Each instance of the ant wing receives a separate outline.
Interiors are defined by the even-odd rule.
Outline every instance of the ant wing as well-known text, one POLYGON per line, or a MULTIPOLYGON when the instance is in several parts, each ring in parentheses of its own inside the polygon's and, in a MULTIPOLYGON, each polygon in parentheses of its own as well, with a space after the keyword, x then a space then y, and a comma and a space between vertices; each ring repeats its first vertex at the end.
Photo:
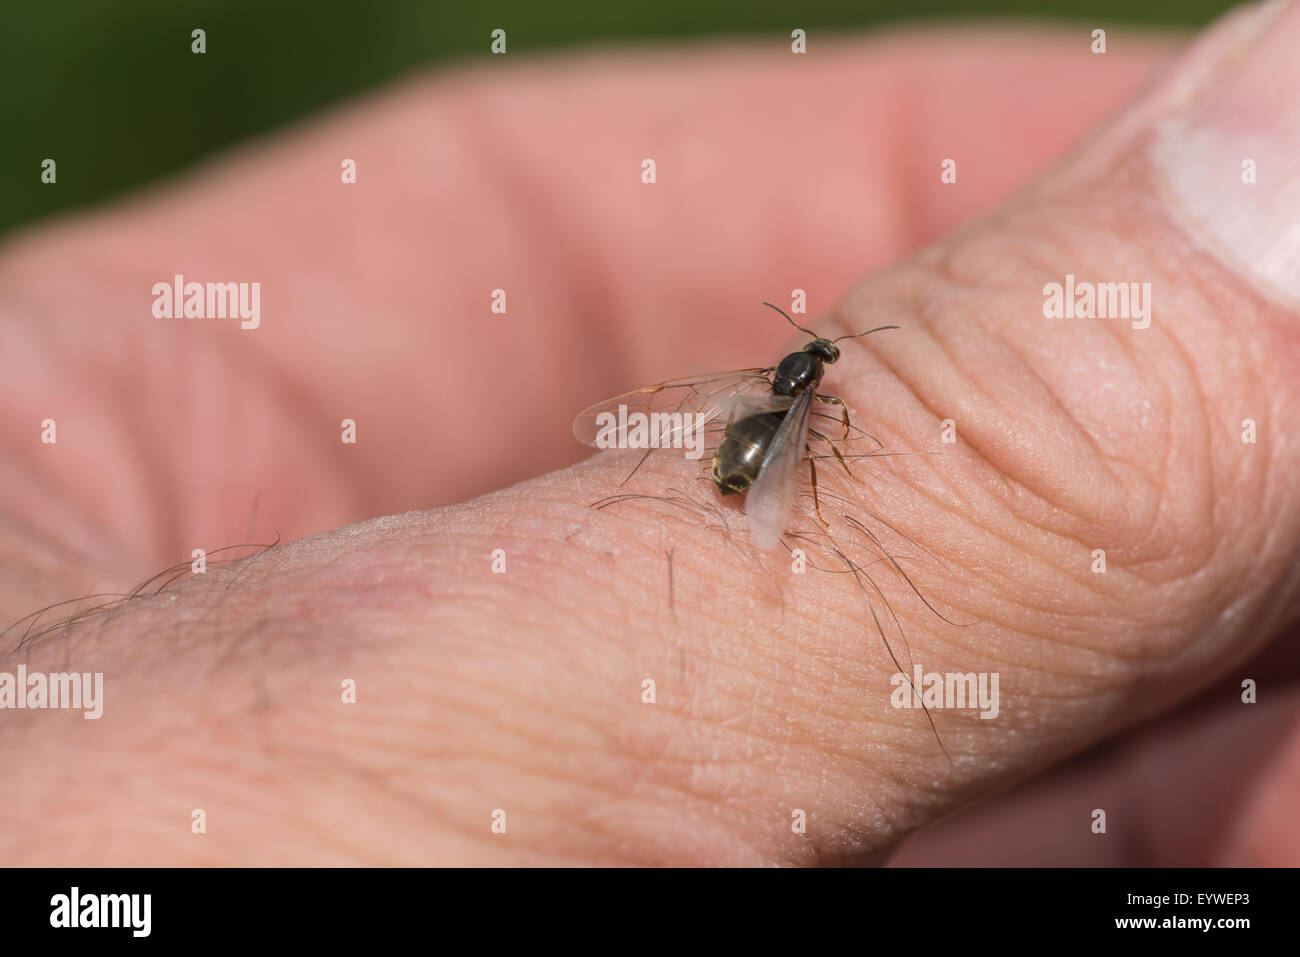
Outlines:
POLYGON ((804 458, 814 391, 808 388, 797 396, 771 441, 756 480, 748 491, 745 512, 751 536, 758 547, 767 551, 775 544, 783 533, 793 504, 797 466, 804 458))
POLYGON ((574 419, 573 430, 576 438, 585 444, 600 448, 608 447, 610 438, 629 414, 662 417, 652 420, 661 444, 672 444, 689 428, 702 428, 720 419, 722 426, 750 401, 762 397, 771 398, 772 368, 755 368, 663 382, 616 396, 585 409, 574 419))

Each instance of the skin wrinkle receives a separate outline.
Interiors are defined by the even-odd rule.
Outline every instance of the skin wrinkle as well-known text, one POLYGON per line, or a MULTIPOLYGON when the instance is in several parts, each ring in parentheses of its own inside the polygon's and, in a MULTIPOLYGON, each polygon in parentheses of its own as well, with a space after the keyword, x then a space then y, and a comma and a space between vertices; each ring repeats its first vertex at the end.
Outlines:
MULTIPOLYGON (((986 466, 987 473, 1001 477, 1004 484, 1011 481, 1002 470, 994 468, 977 445, 967 443, 966 447, 986 466)), ((935 474, 963 505, 973 505, 969 496, 963 495, 959 487, 953 483, 944 479, 936 467, 935 474)), ((927 329, 927 334, 932 344, 949 359, 949 365, 956 368, 951 355, 945 347, 935 339, 934 334, 927 329)), ((974 520, 975 525, 988 534, 1007 544, 1011 544, 989 525, 974 520)), ((941 413, 927 402, 923 396, 917 396, 919 403, 937 419, 941 413)), ((891 365, 889 370, 897 376, 900 372, 891 365)), ((938 506, 943 507, 937 499, 932 499, 938 506)), ((1023 488, 1022 483, 1014 483, 1019 487, 1023 488)), ((1004 508, 1008 508, 1006 503, 1002 503, 1004 508)), ((1006 509, 1013 514, 1012 510, 1006 509)))
MULTIPOLYGON (((1066 408, 1045 377, 1035 376, 1060 412, 1065 420, 1074 425, 1081 437, 1085 438, 1096 454, 1096 459, 1105 467, 1113 457, 1102 450, 1095 436, 1080 424, 1074 422, 1074 418, 1066 408)), ((1043 273, 1049 273, 1058 267, 1058 261, 1041 254, 1041 249, 1047 240, 1047 233, 1037 237, 1037 242, 1028 255, 1021 255, 1028 265, 1036 265, 1043 273)), ((1116 329, 1103 320, 1100 324, 1102 334, 1108 335, 1118 345, 1123 345, 1116 329)), ((1032 370, 1032 366, 1024 357, 1023 352, 1016 350, 1013 343, 1003 341, 1005 345, 1017 354, 1026 368, 1032 370)), ((949 273, 949 282, 958 287, 964 282, 969 283, 969 280, 964 280, 955 273, 949 273)), ((1063 252, 1070 251, 1069 256, 1074 257, 1074 245, 1060 242, 1057 249, 1063 252)), ((1140 367, 1135 353, 1128 346, 1123 346, 1134 367, 1140 367)), ((1115 481, 1115 485, 1122 485, 1121 479, 1108 467, 1108 471, 1115 481)), ((1086 516, 1075 514, 1075 518, 1087 524, 1092 524, 1086 516)), ((1106 241, 1114 242, 1112 235, 1106 235, 1106 241)), ((976 312, 975 321, 980 321, 980 315, 976 312)), ((993 334, 996 338, 1001 339, 1001 335, 993 334)))
MULTIPOLYGON (((1114 480, 1110 483, 1112 491, 1121 486, 1116 475, 1106 465, 1109 459, 1096 444, 1087 430, 1080 426, 1062 404, 1059 397, 1048 381, 1038 374, 1024 352, 999 333, 990 333, 989 340, 997 342, 1011 355, 1016 358, 1026 374, 1042 387, 1040 392, 1049 399, 1061 416, 1058 420, 1073 426, 1073 435, 1080 437, 1097 453, 1096 462, 1114 480)), ((958 274, 950 257, 938 255, 931 264, 950 287, 958 290, 970 287, 970 278, 958 274)), ((1041 501, 1055 512, 1071 516, 1085 526, 1096 526, 1096 519, 1062 502, 1053 500, 1040 494, 1031 493, 1035 499, 1041 501)), ((989 417, 995 420, 1016 421, 1017 416, 990 393, 980 393, 990 405, 1001 411, 1002 415, 989 417)), ((1082 540, 1066 533, 1058 527, 1053 530, 1030 519, 1031 524, 1050 532, 1056 537, 1069 537, 1086 550, 1087 546, 1082 540)), ((967 443, 990 467, 998 471, 1003 471, 987 458, 977 443, 967 443)), ((969 310, 969 319, 989 332, 981 319, 979 310, 969 310)), ((950 351, 945 349, 954 369, 960 367, 957 359, 950 351)), ((1021 488, 1029 488, 1026 482, 1018 482, 1021 488)), ((937 337, 940 348, 944 348, 941 337, 937 337)), ((1024 514, 1014 513, 1023 521, 1024 514)))
MULTIPOLYGON (((74 644, 81 655, 85 638, 93 642, 92 648, 103 647, 105 640, 127 628, 138 615, 146 615, 155 611, 163 612, 182 624, 196 621, 207 627, 215 624, 206 610, 195 609, 183 603, 179 605, 159 605, 152 594, 144 593, 72 619, 37 642, 24 646, 23 652, 29 657, 33 654, 60 654, 70 659, 74 644)), ((135 653, 137 646, 130 657, 132 669, 154 659, 135 653)), ((182 590, 186 597, 198 597, 194 587, 182 590)), ((168 592, 168 596, 175 596, 176 592, 168 592)))
MULTIPOLYGON (((932 475, 961 502, 967 503, 955 486, 946 480, 936 467, 932 467, 932 475)), ((894 377, 901 380, 898 370, 890 364, 884 355, 871 352, 872 357, 883 366, 894 377)), ((931 494, 918 488, 917 493, 926 497, 927 500, 942 509, 946 509, 945 505, 931 494)), ((937 419, 939 418, 938 412, 929 406, 921 396, 915 396, 920 405, 937 419)), ((843 329, 850 329, 851 325, 848 319, 838 312, 835 317, 843 329)), ((861 348, 870 349, 864 343, 861 348)))
MULTIPOLYGON (((1274 417, 1269 396, 1260 401, 1258 395, 1253 395, 1250 407, 1263 410, 1256 414, 1257 438, 1259 431, 1270 438, 1265 439, 1264 465, 1260 468, 1258 478, 1249 484, 1257 490, 1259 503, 1273 502, 1279 498, 1272 477, 1275 472, 1284 472, 1284 468, 1278 464, 1281 457, 1276 443, 1271 437, 1275 434, 1272 428, 1274 417)), ((1242 576, 1242 581, 1249 581, 1257 575, 1259 580, 1267 579, 1266 571, 1258 567, 1257 561, 1260 556, 1277 552, 1276 544, 1280 529, 1279 523, 1269 523, 1264 530, 1262 546, 1255 554, 1250 571, 1242 576)), ((1251 383, 1263 383, 1264 372, 1251 350, 1242 348, 1239 352, 1249 368, 1248 378, 1251 383)), ((1241 472, 1249 471, 1249 463, 1244 454, 1241 458, 1241 472)), ((1219 508, 1225 507, 1216 495, 1212 500, 1219 508)), ((1216 516, 1216 526, 1223 522, 1216 516)))
MULTIPOLYGON (((934 335, 932 330, 925 329, 929 344, 934 345, 937 350, 948 357, 950 366, 956 370, 956 365, 951 361, 953 357, 941 340, 934 335)), ((911 385, 907 385, 910 393, 914 395, 921 406, 937 420, 941 420, 941 413, 928 402, 925 397, 917 393, 911 385)), ((968 443, 966 445, 989 469, 992 474, 1006 475, 991 465, 976 446, 968 443)), ((877 357, 890 373, 902 381, 900 370, 882 355, 877 357)), ((1013 544, 988 527, 976 522, 976 526, 1007 544, 1013 544)), ((969 503, 969 499, 965 498, 958 493, 955 486, 945 482, 947 487, 953 490, 961 501, 969 503)), ((994 400, 985 394, 990 404, 996 404, 994 400)), ((943 507, 937 500, 930 497, 930 500, 943 507)), ((978 387, 972 385, 973 391, 978 391, 978 387)))
MULTIPOLYGON (((297 757, 309 759, 299 763, 302 771, 294 786, 302 796, 291 800, 286 797, 276 811, 276 816, 303 822, 316 836, 315 847, 332 847, 349 853, 339 855, 346 860, 366 859, 371 852, 360 837, 352 838, 350 829, 338 827, 319 817, 320 804, 311 798, 324 790, 317 785, 332 785, 339 776, 356 782, 366 791, 380 794, 396 803, 406 811, 418 813, 428 805, 407 793, 391 781, 363 766, 357 766, 355 761, 313 763, 310 755, 298 750, 297 757)), ((442 815, 439 820, 455 829, 459 823, 453 815, 442 815)), ((384 857, 377 855, 370 859, 378 864, 384 862, 384 857)), ((276 858, 274 854, 266 859, 273 862, 276 858)), ((251 805, 257 806, 257 802, 249 800, 251 805)), ((256 795, 261 791, 250 789, 256 795)))
MULTIPOLYGON (((478 714, 491 725, 500 722, 500 714, 481 702, 499 693, 485 680, 476 680, 473 675, 461 672, 458 676, 456 686, 443 692, 440 701, 456 705, 464 715, 478 714), (487 693, 480 698, 470 698, 459 693, 472 688, 487 693)), ((553 703, 545 697, 529 697, 516 691, 506 703, 519 706, 531 704, 541 713, 553 714, 572 722, 575 727, 586 730, 597 742, 610 743, 609 730, 599 718, 581 708, 575 700, 571 708, 557 707, 561 702, 553 703)), ((515 734, 538 749, 545 749, 549 742, 540 724, 535 732, 516 728, 515 734)), ((508 733, 512 730, 507 726, 500 726, 500 730, 508 733)))
MULTIPOLYGON (((997 540, 1009 546, 1016 552, 1026 557, 1030 557, 1029 553, 1024 550, 1022 543, 1010 539, 994 530, 991 525, 976 521, 975 525, 987 534, 992 536, 997 540)), ((1097 590, 1098 586, 1093 586, 1090 581, 1070 575, 1069 571, 1048 560, 1038 559, 1054 571, 1063 572, 1076 583, 1099 595, 1099 597, 1106 598, 1106 594, 1097 590)), ((997 469, 985 459, 978 449, 968 443, 967 445, 994 474, 1005 475, 1002 471, 997 469)), ((999 588, 1004 601, 1010 601, 1020 607, 1019 601, 1013 597, 1016 593, 1014 589, 999 588)), ((876 356, 897 378, 898 370, 883 356, 876 356)), ((1063 537, 1060 533, 1039 525, 1034 525, 1043 531, 1053 535, 1058 538, 1063 537)), ((923 398, 918 396, 923 406, 938 419, 939 413, 928 406, 923 398)), ((946 351, 942 341, 931 336, 931 340, 939 350, 946 351)), ((917 492, 938 505, 937 500, 918 488, 917 492)), ((974 576, 984 581, 989 581, 988 577, 977 573, 974 576)), ((999 576, 1001 581, 1006 582, 1007 576, 999 576)), ((849 324, 847 319, 841 319, 845 326, 849 324)), ((958 495, 958 499, 965 500, 964 496, 958 495)))
MULTIPOLYGON (((1215 458, 1210 430, 1203 411, 1214 408, 1201 382, 1194 360, 1171 330, 1166 339, 1172 347, 1174 354, 1180 361, 1184 381, 1190 381, 1192 392, 1197 401, 1191 405, 1198 420, 1179 434, 1187 435, 1194 430, 1199 433, 1196 443, 1203 453, 1205 479, 1208 484, 1204 498, 1209 510, 1207 527, 1214 527, 1213 505, 1217 499, 1213 463, 1215 458)), ((1173 451, 1173 443, 1165 442, 1160 471, 1162 479, 1167 479, 1171 473, 1169 458, 1173 451)), ((1205 547, 1206 557, 1199 562, 1199 567, 1208 567, 1216 552, 1215 541, 1206 540, 1205 547)), ((1166 492, 1172 486, 1165 480, 1159 490, 1166 492)), ((1186 535, 1180 539, 1180 546, 1185 547, 1186 535)), ((1153 526, 1151 534, 1156 534, 1153 526)))
MULTIPOLYGON (((1092 432, 1074 419, 1046 380, 1039 377, 1060 415, 1067 423, 1073 425, 1075 433, 1082 436, 1093 452, 1095 459, 1110 478, 1112 488, 1128 490, 1128 483, 1114 470, 1114 457, 1105 452, 1092 432)), ((1126 353, 1136 368, 1141 368, 1132 349, 1121 344, 1121 337, 1118 330, 1104 320, 1099 324, 1103 335, 1107 335, 1119 350, 1126 353)), ((1149 493, 1156 498, 1148 510, 1154 516, 1159 510, 1159 485, 1146 479, 1149 493)), ((1072 515, 1083 524, 1093 524, 1086 515, 1072 515)), ((1140 519, 1134 514, 1125 525, 1134 526, 1140 519)), ((1082 540, 1076 537, 1073 539, 1086 549, 1082 540)), ((1135 467, 1132 472, 1139 473, 1136 477, 1145 479, 1135 467)), ((1146 521, 1154 525, 1154 517, 1146 521)), ((1166 448, 1171 443, 1165 442, 1166 448)))
MULTIPOLYGON (((522 735, 525 740, 541 749, 544 754, 548 742, 543 737, 529 737, 521 728, 508 724, 500 724, 497 720, 497 712, 488 705, 484 705, 480 713, 489 720, 489 724, 495 724, 508 735, 518 737, 522 735)), ((529 763, 528 767, 534 774, 563 783, 571 783, 569 779, 547 772, 548 765, 544 761, 535 767, 529 763)), ((597 789, 607 791, 612 794, 617 794, 617 788, 613 785, 602 785, 597 789)), ((507 759, 513 762, 510 767, 525 767, 519 763, 518 756, 507 759)), ((468 699, 481 705, 482 699, 471 695, 468 699)), ((458 704, 463 708, 464 702, 447 701, 451 704, 458 704)), ((480 754, 473 752, 472 757, 481 758, 480 754)))
MULTIPOLYGON (((1072 571, 1070 566, 1063 566, 1047 558, 1031 555, 1022 542, 1015 541, 998 532, 991 523, 977 523, 977 527, 992 537, 1016 550, 1025 557, 1032 557, 1055 573, 1062 574, 1073 583, 1103 599, 1107 597, 1099 586, 1080 572, 1072 571)), ((1072 534, 1064 532, 1045 523, 1031 519, 1027 520, 1014 509, 1006 509, 1025 525, 1059 541, 1072 541, 1084 551, 1089 551, 1086 543, 1072 534)), ((1023 491, 1034 499, 1055 510, 1058 506, 1033 492, 1023 483, 1012 480, 1016 488, 1023 491)), ((985 466, 993 467, 975 445, 968 444, 985 466)), ((1009 588, 1005 593, 1009 596, 1016 593, 1009 588)), ((1008 598, 1014 603, 1016 598, 1008 598)), ((1003 583, 1008 580, 1002 576, 1003 583)))
MULTIPOLYGON (((1050 640, 1059 647, 1083 647, 1070 645, 1057 636, 1054 630, 1050 636, 1041 629, 1032 633, 1017 628, 1012 617, 1008 617, 1004 611, 993 611, 987 610, 980 613, 984 616, 981 620, 984 624, 997 624, 1006 631, 1027 638, 1031 637, 1037 640, 1050 640)), ((1001 575, 997 578, 1002 584, 992 590, 998 594, 999 607, 1009 605, 1031 612, 1042 611, 1027 601, 1022 601, 1014 596, 1014 590, 1006 588, 1014 579, 1006 575, 1001 575)), ((954 640, 946 643, 960 648, 969 655, 972 647, 967 643, 957 644, 954 640)), ((975 573, 973 577, 986 582, 993 581, 989 577, 975 573)), ((1060 612, 1049 612, 1055 620, 1060 618, 1060 612)), ((1113 620, 1113 616, 1106 615, 1107 620, 1113 620)), ((1073 615, 1076 619, 1080 617, 1081 613, 1073 615)))
MULTIPOLYGON (((620 846, 614 857, 624 863, 633 864, 644 860, 644 851, 635 848, 636 843, 647 844, 652 843, 646 838, 630 839, 620 830, 621 822, 619 816, 610 813, 610 809, 594 805, 578 812, 578 818, 585 826, 608 838, 613 845, 620 846)), ((744 837, 733 827, 729 832, 734 844, 746 848, 756 859, 773 862, 773 856, 758 850, 753 839, 744 837)), ((643 808, 651 815, 662 810, 662 805, 647 803, 643 808)), ((661 852, 653 856, 658 861, 668 860, 661 852)), ((639 806, 639 802, 629 802, 635 806, 639 806)), ((617 810, 625 812, 624 807, 617 810)))
MULTIPOLYGON (((795 656, 794 666, 811 663, 832 668, 833 673, 837 673, 836 660, 841 653, 838 648, 828 648, 820 653, 816 650, 826 632, 831 631, 845 636, 840 642, 849 645, 860 645, 873 663, 869 667, 875 678, 865 684, 869 688, 891 672, 890 662, 884 657, 878 659, 874 656, 888 652, 881 645, 882 635, 874 627, 874 622, 857 611, 863 600, 873 603, 884 600, 874 596, 870 599, 856 598, 851 610, 828 609, 831 619, 822 618, 818 629, 808 631, 806 647, 800 640, 800 628, 783 628, 782 633, 788 636, 785 640, 795 656)), ((806 615, 802 611, 795 616, 795 624, 800 627, 805 621, 806 615)), ((817 713, 826 713, 823 701, 818 703, 817 713)), ((906 628, 894 641, 900 637, 906 647, 906 628)), ((813 608, 822 607, 814 602, 813 608)), ((804 672, 810 676, 814 672, 804 672)), ((848 578, 843 581, 848 585, 848 578)))
MULTIPOLYGON (((573 710, 562 708, 555 712, 571 720, 575 720, 579 726, 584 726, 599 739, 608 741, 608 730, 603 723, 603 719, 595 716, 600 713, 600 709, 595 709, 591 714, 579 709, 575 701, 573 710)), ((535 702, 545 710, 556 711, 554 706, 546 707, 545 702, 539 699, 535 702)), ((608 690, 612 690, 613 686, 608 686, 608 679, 605 683, 608 690)), ((595 676, 599 679, 599 675, 595 676)))
MULTIPOLYGON (((970 505, 969 499, 961 494, 959 490, 945 479, 933 466, 930 473, 960 502, 970 505)), ((912 485, 917 497, 941 510, 949 509, 940 499, 925 489, 912 485)), ((964 569, 967 584, 974 580, 993 586, 994 579, 979 570, 968 567, 964 569)), ((959 518, 958 520, 969 522, 972 526, 993 537, 1001 540, 991 526, 968 518, 959 518)), ((957 601, 954 606, 965 612, 971 613, 970 604, 957 601)), ((997 580, 1005 584, 1009 579, 1004 575, 999 575, 997 580)), ((993 591, 1009 592, 1010 590, 993 588, 993 591)), ((1013 598, 1009 598, 1012 603, 1017 601, 1013 598)))
MULTIPOLYGON (((1042 388, 1043 393, 1048 396, 1054 407, 1066 424, 1074 426, 1074 432, 1082 437, 1095 454, 1095 459, 1111 477, 1115 486, 1120 484, 1118 477, 1106 466, 1109 460, 1088 430, 1076 423, 1048 381, 1038 374, 1025 351, 1017 348, 1015 342, 991 334, 979 310, 971 310, 968 318, 993 340, 997 341, 1018 360, 1020 365, 1042 388)), ((937 274, 955 289, 962 289, 950 260, 940 255, 936 262, 937 274)), ((1043 499, 1044 503, 1056 510, 1064 511, 1084 524, 1091 523, 1088 517, 1072 511, 1061 503, 1043 499)), ((983 393, 990 403, 1000 409, 1005 419, 1012 419, 1011 411, 997 401, 995 397, 987 393, 983 393)), ((949 350, 948 355, 951 364, 956 368, 959 364, 949 350)), ((1048 532, 1047 526, 1030 521, 1040 528, 1048 532)), ((1081 540, 1070 536, 1075 541, 1086 548, 1081 540)), ((1052 533, 1059 537, 1062 533, 1058 530, 1052 533)), ((986 287, 995 291, 997 287, 986 287)))
MULTIPOLYGON (((1146 522, 1147 531, 1145 536, 1138 536, 1132 550, 1136 554, 1142 552, 1145 546, 1154 539, 1162 497, 1162 489, 1167 488, 1168 458, 1172 451, 1172 443, 1167 438, 1163 445, 1163 452, 1158 481, 1149 483, 1154 500, 1149 509, 1150 517, 1146 522)), ((1125 352, 1133 368, 1141 368, 1140 358, 1133 346, 1132 340, 1120 335, 1119 331, 1103 323, 1103 327, 1118 347, 1125 352)), ((1160 382, 1154 382, 1149 385, 1158 390, 1163 400, 1161 408, 1168 409, 1173 408, 1168 386, 1160 382)), ((1130 573, 1142 577, 1138 570, 1146 563, 1140 560, 1127 562, 1123 567, 1130 573)), ((1109 456, 1104 456, 1094 441, 1094 448, 1104 461, 1109 461, 1109 456)), ((1149 580, 1143 579, 1146 584, 1156 584, 1149 580)))
MULTIPOLYGON (((811 649, 816 646, 808 647, 799 644, 799 632, 787 632, 795 643, 792 648, 796 656, 802 655, 815 661, 833 664, 835 651, 828 650, 823 654, 819 655, 811 649)), ((870 623, 859 619, 854 615, 844 613, 843 618, 858 628, 866 627, 868 634, 870 631, 870 623)), ((706 612, 711 620, 720 624, 720 620, 706 612)), ((816 639, 809 635, 809 643, 815 643, 816 639)), ((801 659, 796 658, 795 668, 801 659)), ((833 612, 839 618, 839 612, 833 612)), ((837 629, 847 632, 849 629, 837 629)), ((825 632, 824 627, 818 632, 825 632)), ((694 614, 701 614, 697 610, 694 614)), ((871 638, 870 634, 864 637, 871 638)))
MULTIPOLYGON (((1170 326, 1166 337, 1180 359, 1197 397, 1195 408, 1198 412, 1214 409, 1217 404, 1211 402, 1208 392, 1202 383, 1195 361, 1174 332, 1175 326, 1170 326)), ((1205 526, 1208 530, 1218 528, 1214 505, 1221 500, 1216 485, 1217 476, 1212 466, 1206 469, 1208 487, 1206 497, 1209 512, 1205 526)), ((1203 414, 1199 421, 1206 463, 1215 462, 1214 441, 1216 431, 1203 414)), ((1193 273, 1193 281, 1198 287, 1215 284, 1225 278, 1239 286, 1241 281, 1223 275, 1223 271, 1216 267, 1210 267, 1207 278, 1205 271, 1193 273)), ((1202 307, 1192 311, 1203 320, 1214 321, 1220 317, 1212 305, 1213 296, 1202 292, 1198 297, 1198 304, 1202 307)), ((1215 322, 1224 342, 1235 343, 1237 338, 1222 320, 1215 322)), ((1266 380, 1261 369, 1255 366, 1254 375, 1237 378, 1242 382, 1252 385, 1266 380)), ((1208 565, 1222 536, 1215 534, 1212 541, 1206 540, 1205 547, 1209 553, 1203 562, 1208 565)), ((1167 480, 1170 470, 1167 454, 1162 466, 1162 474, 1167 480)), ((1240 350, 1246 354, 1250 350, 1240 350)))

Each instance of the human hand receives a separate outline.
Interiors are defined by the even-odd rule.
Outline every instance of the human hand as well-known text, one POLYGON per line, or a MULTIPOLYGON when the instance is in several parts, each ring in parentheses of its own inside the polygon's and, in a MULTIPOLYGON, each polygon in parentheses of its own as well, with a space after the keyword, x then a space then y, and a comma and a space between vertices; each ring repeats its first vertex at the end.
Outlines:
MULTIPOLYGON (((1218 678, 1237 685, 1245 659, 1277 642, 1284 660, 1271 673, 1294 679, 1294 659, 1278 641, 1292 611, 1297 494, 1283 416, 1295 405, 1294 273, 1206 253, 1203 195, 1237 188, 1228 218, 1251 217, 1262 246, 1215 238, 1238 254, 1283 247, 1287 169, 1248 187, 1194 136, 1152 153, 1157 130, 1232 92, 1261 109, 1229 108, 1277 170, 1296 131, 1262 109, 1270 93, 1300 86, 1290 65, 1237 64, 1256 30, 1278 48, 1299 28, 1294 10, 1266 29, 1242 11, 1216 29, 1160 87, 996 213, 853 289, 830 327, 844 333, 896 321, 901 332, 852 344, 827 381, 889 450, 932 448, 947 417, 962 438, 941 456, 888 459, 861 471, 863 501, 954 569, 915 574, 924 592, 974 625, 954 630, 892 590, 913 657, 945 671, 999 671, 1002 715, 937 714, 950 764, 916 714, 889 708, 890 660, 865 635, 860 595, 830 575, 790 581, 784 557, 739 555, 711 530, 664 522, 645 509, 590 510, 626 473, 622 461, 603 456, 458 506, 451 503, 577 460, 567 420, 596 398, 702 366, 733 367, 772 362, 787 339, 757 302, 798 286, 828 305, 852 282, 993 207, 1127 96, 1170 46, 1162 41, 1116 44, 1100 58, 1074 33, 888 33, 801 58, 752 48, 555 61, 452 72, 402 88, 128 204, 19 238, 0 259, 7 467, 1 608, 11 618, 90 588, 119 591, 200 547, 319 533, 88 619, 23 649, 29 669, 105 672, 104 718, 6 712, 8 793, 47 812, 2 844, 10 863, 748 863, 876 860, 909 831, 1172 708, 1218 678), (265 288, 260 328, 151 317, 149 288, 179 272, 198 279, 257 279, 265 288), (1041 287, 1067 274, 1154 284, 1153 325, 1043 318, 1041 287), (337 529, 346 522, 438 503, 446 507, 337 529), (674 553, 674 609, 664 599, 664 549, 674 553), (509 291, 506 317, 487 313, 491 289, 509 291), (58 444, 38 444, 36 422, 58 421, 58 444), (337 182, 342 157, 358 159, 357 185, 337 182), (958 184, 939 184, 939 162, 957 157, 958 184), (808 810, 808 834, 791 834, 791 808, 808 810), (357 420, 357 445, 338 442, 341 419, 357 420), (1244 417, 1260 423, 1257 445, 1239 442, 1244 417), (642 157, 657 159, 658 183, 640 183, 642 157), (1091 575, 1091 549, 1106 549, 1108 574, 1091 575), (191 834, 191 809, 205 809, 209 833, 191 834), (489 573, 494 548, 507 551, 508 574, 489 573), (641 704, 644 677, 658 681, 657 704, 641 704), (340 702, 342 680, 356 680, 357 704, 340 702), (496 808, 508 811, 507 835, 489 828, 496 808)), ((1146 730, 1143 746, 1281 737, 1295 713, 1273 705, 1250 717, 1146 730)), ((1278 824, 1279 777, 1260 773, 1254 798, 1222 860, 1296 860, 1289 846, 1251 839, 1278 824)), ((1034 818, 1087 834, 1092 797, 1074 811, 1050 793, 1034 818)), ((685 465, 662 456, 639 476, 646 488, 681 484, 685 465)), ((1113 770, 1072 782, 1114 798, 1113 770)), ((1190 852, 1173 840, 1147 863, 1169 863, 1190 852)))

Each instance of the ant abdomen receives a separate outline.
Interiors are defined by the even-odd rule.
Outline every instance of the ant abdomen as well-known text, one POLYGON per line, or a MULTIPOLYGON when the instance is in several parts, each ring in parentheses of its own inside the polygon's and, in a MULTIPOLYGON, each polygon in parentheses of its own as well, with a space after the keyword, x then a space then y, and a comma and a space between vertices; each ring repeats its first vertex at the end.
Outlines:
POLYGON ((722 495, 746 492, 757 478, 773 438, 784 420, 785 411, 755 413, 731 424, 715 452, 710 472, 722 495))

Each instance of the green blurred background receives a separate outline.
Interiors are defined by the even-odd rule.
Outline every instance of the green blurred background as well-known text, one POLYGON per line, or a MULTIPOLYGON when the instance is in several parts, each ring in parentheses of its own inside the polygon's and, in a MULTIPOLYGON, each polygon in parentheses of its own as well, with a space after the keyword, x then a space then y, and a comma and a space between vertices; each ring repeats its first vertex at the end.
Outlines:
POLYGON ((1069 20, 1109 28, 1135 25, 1196 27, 1231 4, 1199 0, 1135 3, 1122 0, 1064 0, 1056 4, 1011 1, 853 2, 849 0, 662 0, 606 3, 583 0, 458 3, 434 0, 364 0, 360 3, 253 0, 0 0, 0 97, 5 143, 0 152, 0 235, 31 220, 121 192, 364 89, 379 86, 416 67, 455 57, 485 57, 493 28, 507 29, 510 56, 533 50, 602 42, 760 33, 787 34, 796 26, 809 30, 850 30, 906 20, 946 20, 968 16, 1069 20), (57 160, 57 189, 40 183, 41 163, 47 156, 57 160), (208 53, 190 54, 192 28, 206 29, 208 53))

